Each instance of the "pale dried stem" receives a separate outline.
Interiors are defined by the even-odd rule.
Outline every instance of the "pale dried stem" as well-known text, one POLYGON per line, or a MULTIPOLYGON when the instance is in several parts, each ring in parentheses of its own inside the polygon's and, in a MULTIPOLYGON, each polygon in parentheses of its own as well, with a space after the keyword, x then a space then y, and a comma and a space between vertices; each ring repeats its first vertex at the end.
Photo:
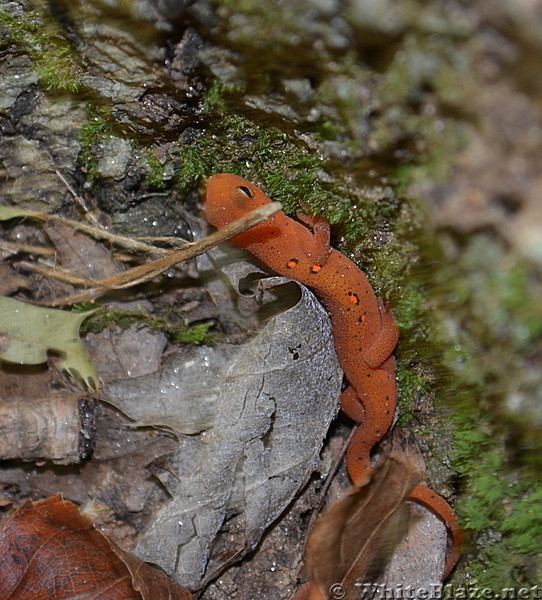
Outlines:
MULTIPOLYGON (((100 280, 83 279, 78 283, 92 288, 85 291, 49 303, 50 306, 58 306, 94 300, 111 289, 122 289, 134 286, 150 280, 171 268, 179 262, 184 261, 204 253, 221 243, 243 232, 271 216, 282 209, 280 202, 273 202, 257 209, 235 222, 197 242, 190 243, 179 249, 166 251, 164 256, 154 261, 137 266, 122 273, 100 280)), ((52 269, 49 275, 56 278, 57 272, 52 269)))

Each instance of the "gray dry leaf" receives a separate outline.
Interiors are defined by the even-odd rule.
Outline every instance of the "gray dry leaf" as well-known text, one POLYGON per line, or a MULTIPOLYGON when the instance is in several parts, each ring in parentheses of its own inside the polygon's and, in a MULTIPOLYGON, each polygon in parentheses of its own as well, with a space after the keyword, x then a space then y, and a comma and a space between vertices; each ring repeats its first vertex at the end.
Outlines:
MULTIPOLYGON (((100 379, 105 384, 121 377, 135 377, 155 372, 159 369, 162 356, 167 343, 167 336, 162 332, 151 329, 140 324, 133 324, 126 329, 109 327, 96 334, 88 333, 85 337, 85 345, 100 375, 100 379)), ((135 301, 133 302, 110 302, 109 306, 129 311, 152 311, 151 304, 145 301, 135 301)))
POLYGON ((44 229, 55 248, 57 261, 66 270, 78 276, 93 279, 99 279, 113 276, 122 270, 114 261, 110 252, 103 243, 97 241, 88 235, 79 232, 68 226, 61 223, 44 224, 44 229))
POLYGON ((179 450, 159 476, 174 498, 139 541, 135 551, 139 557, 157 564, 184 585, 194 588, 232 561, 255 547, 265 530, 283 511, 317 466, 321 447, 329 426, 337 411, 342 375, 334 349, 330 324, 327 314, 306 289, 302 288, 301 300, 292 308, 274 318, 247 344, 240 346, 227 345, 195 350, 188 356, 169 358, 160 374, 135 379, 107 389, 107 399, 138 422, 166 425, 175 430, 191 433, 205 429, 200 435, 182 438, 179 450))

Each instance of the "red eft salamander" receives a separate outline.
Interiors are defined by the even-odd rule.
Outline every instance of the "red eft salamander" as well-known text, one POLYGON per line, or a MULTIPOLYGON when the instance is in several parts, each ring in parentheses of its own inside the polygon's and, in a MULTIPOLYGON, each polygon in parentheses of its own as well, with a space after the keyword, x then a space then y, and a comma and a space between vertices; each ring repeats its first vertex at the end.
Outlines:
MULTIPOLYGON (((341 396, 341 409, 359 425, 347 449, 346 459, 349 475, 356 486, 364 485, 371 477, 370 453, 373 446, 386 434, 392 423, 396 404, 395 359, 392 353, 398 341, 398 328, 391 310, 377 298, 365 275, 352 261, 330 246, 330 225, 321 218, 304 216, 299 217, 308 227, 288 217, 282 211, 232 239, 233 243, 247 250, 276 273, 296 280, 310 288, 320 300, 330 315, 338 358, 349 384, 341 396)), ((218 174, 208 180, 206 191, 206 216, 209 223, 220 229, 270 201, 260 189, 240 177, 230 174, 218 174)), ((446 563, 445 576, 450 572, 458 558, 462 534, 455 515, 447 502, 425 485, 419 485, 410 497, 426 505, 445 521, 454 543, 446 563)))

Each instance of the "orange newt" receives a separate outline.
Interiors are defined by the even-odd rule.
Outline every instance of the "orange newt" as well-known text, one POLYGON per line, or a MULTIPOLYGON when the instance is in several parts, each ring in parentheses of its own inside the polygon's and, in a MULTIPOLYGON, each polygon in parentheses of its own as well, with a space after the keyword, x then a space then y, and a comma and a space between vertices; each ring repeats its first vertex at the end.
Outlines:
MULTIPOLYGON (((365 275, 352 261, 330 246, 330 225, 321 218, 302 215, 298 217, 304 224, 288 217, 282 211, 230 240, 235 244, 247 250, 276 273, 296 280, 313 290, 330 315, 338 358, 349 384, 341 396, 341 409, 359 425, 347 449, 347 469, 352 480, 356 486, 364 485, 371 477, 370 452, 374 445, 386 434, 392 423, 396 404, 395 359, 392 353, 398 341, 398 328, 391 310, 378 299, 365 275)), ((218 174, 208 180, 206 192, 206 215, 209 222, 220 229, 255 209, 270 202, 269 198, 256 186, 237 176, 230 174, 218 174)), ((425 485, 420 485, 412 492, 412 498, 427 506, 443 519, 452 537, 453 547, 446 564, 445 576, 450 572, 458 558, 462 535, 454 512, 442 498, 425 485)))

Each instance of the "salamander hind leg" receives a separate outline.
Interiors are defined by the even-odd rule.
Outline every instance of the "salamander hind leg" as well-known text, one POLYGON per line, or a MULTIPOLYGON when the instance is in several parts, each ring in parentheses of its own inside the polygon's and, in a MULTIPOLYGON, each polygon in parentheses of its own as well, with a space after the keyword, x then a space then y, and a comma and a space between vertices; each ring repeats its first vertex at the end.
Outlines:
POLYGON ((312 230, 312 241, 311 245, 302 244, 302 248, 305 253, 313 265, 320 266, 324 265, 328 259, 330 251, 330 227, 328 222, 321 217, 297 213, 297 218, 312 230))
POLYGON ((377 370, 371 374, 375 384, 380 385, 382 391, 388 390, 386 396, 387 400, 385 404, 369 403, 365 394, 365 400, 361 400, 355 388, 351 385, 344 391, 341 397, 341 408, 345 414, 359 424, 350 442, 346 452, 347 469, 354 485, 359 486, 365 485, 371 477, 372 471, 370 456, 373 447, 387 432, 393 420, 395 405, 395 384, 390 385, 389 375, 385 371, 377 370))
POLYGON ((384 363, 391 355, 397 344, 399 336, 399 329, 393 314, 389 305, 385 306, 379 297, 377 300, 381 319, 381 330, 373 344, 365 351, 364 359, 368 366, 375 369, 384 363))
POLYGON ((344 391, 341 397, 341 410, 350 418, 359 424, 348 446, 346 453, 346 457, 347 467, 350 477, 355 485, 360 486, 365 485, 371 477, 372 471, 370 456, 372 446, 369 441, 372 436, 367 436, 366 412, 354 388, 351 384, 344 391))

